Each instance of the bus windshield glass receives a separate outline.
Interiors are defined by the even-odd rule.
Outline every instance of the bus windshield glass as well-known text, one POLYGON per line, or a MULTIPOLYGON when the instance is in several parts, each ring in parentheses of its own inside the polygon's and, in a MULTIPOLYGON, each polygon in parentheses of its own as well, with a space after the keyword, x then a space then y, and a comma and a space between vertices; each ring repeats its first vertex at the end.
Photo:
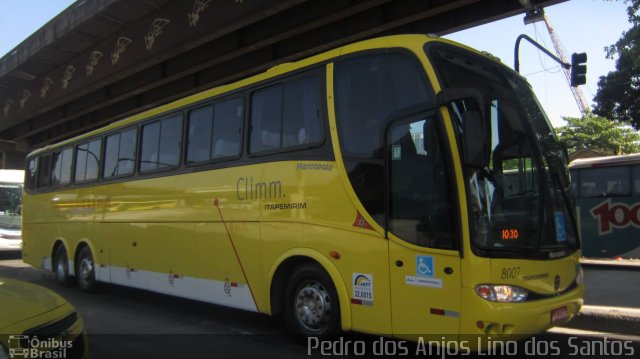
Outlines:
POLYGON ((0 229, 21 229, 21 207, 22 185, 14 183, 0 183, 0 229))
MULTIPOLYGON (((468 166, 464 171, 467 183, 473 249, 478 255, 492 257, 541 258, 556 258, 566 256, 574 252, 577 247, 574 215, 570 210, 573 206, 566 157, 545 115, 526 81, 518 75, 500 64, 466 51, 442 45, 427 47, 427 51, 444 88, 472 88, 480 91, 485 97, 485 106, 482 110, 490 151, 489 164, 481 168, 468 166)), ((464 111, 477 109, 477 104, 467 99, 460 99, 449 104, 449 110, 458 136, 463 137, 462 115, 464 111)))

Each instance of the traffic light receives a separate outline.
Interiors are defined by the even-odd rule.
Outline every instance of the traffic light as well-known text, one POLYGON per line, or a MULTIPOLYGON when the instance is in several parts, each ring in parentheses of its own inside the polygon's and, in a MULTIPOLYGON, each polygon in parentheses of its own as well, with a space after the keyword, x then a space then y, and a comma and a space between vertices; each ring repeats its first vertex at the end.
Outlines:
POLYGON ((572 53, 571 72, 571 86, 576 87, 580 85, 584 85, 586 82, 586 76, 587 68, 586 64, 587 58, 587 53, 572 53))

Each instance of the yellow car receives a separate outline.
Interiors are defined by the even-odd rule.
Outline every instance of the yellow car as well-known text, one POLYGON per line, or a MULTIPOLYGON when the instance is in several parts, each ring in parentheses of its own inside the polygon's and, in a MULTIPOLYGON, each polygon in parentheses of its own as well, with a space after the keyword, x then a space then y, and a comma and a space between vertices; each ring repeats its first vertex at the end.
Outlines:
POLYGON ((59 295, 46 288, 26 282, 0 277, 0 359, 19 358, 88 358, 87 342, 85 333, 83 320, 72 305, 59 295))

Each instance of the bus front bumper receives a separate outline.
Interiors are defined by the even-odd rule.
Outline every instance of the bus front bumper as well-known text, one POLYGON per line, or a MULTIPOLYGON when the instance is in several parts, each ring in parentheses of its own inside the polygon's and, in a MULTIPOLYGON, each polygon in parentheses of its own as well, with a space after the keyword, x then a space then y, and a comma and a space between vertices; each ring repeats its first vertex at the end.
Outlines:
POLYGON ((462 340, 466 336, 476 337, 481 336, 490 337, 496 340, 516 340, 529 337, 545 331, 552 327, 564 324, 572 319, 580 310, 583 304, 584 285, 580 285, 572 290, 557 296, 520 303, 500 303, 487 301, 476 294, 473 288, 463 288, 463 311, 460 331, 462 340))

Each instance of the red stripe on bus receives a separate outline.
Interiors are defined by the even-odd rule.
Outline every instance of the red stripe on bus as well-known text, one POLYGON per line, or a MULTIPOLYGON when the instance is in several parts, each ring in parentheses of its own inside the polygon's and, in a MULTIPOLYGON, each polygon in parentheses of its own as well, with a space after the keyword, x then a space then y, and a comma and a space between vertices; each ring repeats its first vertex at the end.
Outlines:
POLYGON ((217 198, 213 202, 214 205, 218 210, 221 220, 229 239, 233 249, 234 253, 239 264, 246 283, 249 289, 252 299, 257 310, 260 311, 256 301, 253 293, 247 276, 241 261, 234 243, 223 217, 221 210, 219 207, 219 202, 217 198))

